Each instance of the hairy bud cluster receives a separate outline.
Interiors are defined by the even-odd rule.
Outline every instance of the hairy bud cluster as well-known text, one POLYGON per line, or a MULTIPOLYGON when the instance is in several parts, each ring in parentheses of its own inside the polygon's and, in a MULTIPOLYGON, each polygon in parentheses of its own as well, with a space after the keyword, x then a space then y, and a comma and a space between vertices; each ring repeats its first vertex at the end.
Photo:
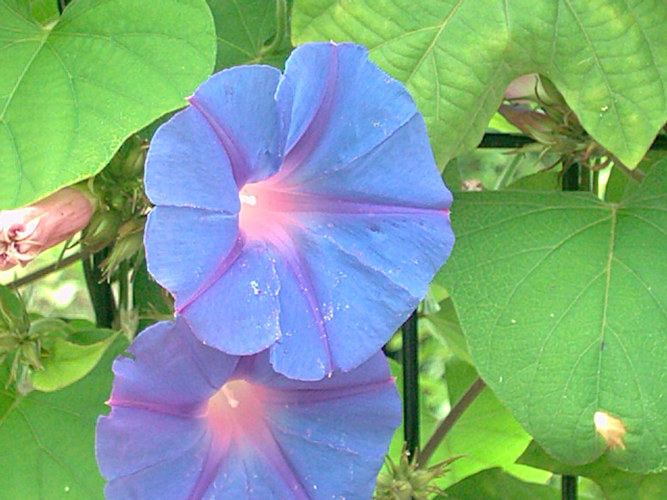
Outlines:
POLYGON ((379 474, 374 500, 427 500, 434 494, 446 495, 444 491, 435 484, 436 480, 450 470, 446 467, 461 456, 457 456, 429 467, 420 467, 415 457, 411 458, 404 446, 398 465, 387 456, 385 469, 379 474))
POLYGON ((501 115, 525 134, 534 139, 537 143, 524 146, 523 151, 538 151, 543 154, 555 153, 560 156, 555 164, 563 163, 565 169, 576 162, 598 171, 608 165, 611 160, 606 150, 590 137, 581 125, 577 116, 551 81, 535 73, 517 78, 507 88, 504 95, 509 104, 502 104, 499 109, 501 115))

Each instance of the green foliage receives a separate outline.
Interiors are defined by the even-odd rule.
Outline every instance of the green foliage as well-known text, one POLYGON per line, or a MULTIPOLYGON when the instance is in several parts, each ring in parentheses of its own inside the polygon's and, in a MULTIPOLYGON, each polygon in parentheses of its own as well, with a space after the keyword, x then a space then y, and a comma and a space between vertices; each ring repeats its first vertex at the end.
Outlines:
POLYGON ((89 344, 79 344, 60 338, 56 338, 49 347, 50 354, 42 364, 42 370, 32 372, 31 381, 34 388, 41 391, 54 391, 65 387, 79 380, 90 372, 98 363, 107 349, 117 337, 119 333, 108 330, 101 329, 91 332, 86 331, 87 336, 100 333, 104 335, 103 339, 89 344))
POLYGON ((556 500, 560 498, 560 493, 554 488, 544 485, 525 483, 497 468, 494 468, 477 473, 458 484, 448 489, 446 497, 439 496, 436 500, 523 500, 527 499, 536 500, 556 500))
POLYGON ((667 472, 656 474, 641 474, 622 471, 612 466, 607 458, 603 456, 591 463, 583 466, 573 466, 559 462, 549 455, 533 441, 517 462, 548 470, 558 474, 576 475, 590 478, 598 484, 604 493, 606 500, 653 500, 661 498, 667 498, 667 472))
POLYGON ((80 0, 71 4, 55 24, 43 26, 32 17, 25 2, 0 0, 0 37, 4 41, 0 51, 0 163, 4 177, 0 187, 0 208, 9 208, 26 204, 67 185, 88 177, 101 170, 128 135, 148 124, 166 112, 185 105, 184 98, 211 72, 214 55, 214 31, 210 13, 204 0, 80 0))
MULTIPOLYGON (((530 441, 530 437, 521 427, 506 408, 501 404, 490 389, 485 388, 458 420, 436 451, 431 460, 434 464, 451 456, 464 455, 449 466, 450 471, 439 484, 444 488, 478 472, 493 467, 502 467, 511 465, 524 450, 530 441)), ((447 382, 451 403, 455 403, 475 380, 477 373, 469 365, 453 358, 446 364, 447 382)), ((430 434, 427 429, 426 436, 430 434)))
POLYGON ((215 21, 217 36, 217 48, 216 69, 221 69, 237 65, 262 63, 276 66, 282 69, 284 62, 292 48, 287 31, 287 11, 286 0, 233 0, 229 1, 207 0, 215 21))
POLYGON ((107 411, 104 402, 108 398, 112 381, 111 362, 127 345, 125 339, 117 338, 95 369, 80 381, 61 390, 47 393, 34 391, 26 396, 21 396, 11 389, 4 389, 8 374, 7 364, 0 366, 0 441, 2 445, 0 456, 0 490, 3 498, 11 499, 88 500, 103 499, 102 489, 104 482, 98 471, 94 453, 94 429, 98 416, 107 411))
POLYGON ((614 448, 607 453, 611 462, 628 470, 647 472, 667 468, 667 419, 667 402, 661 395, 667 382, 667 372, 661 369, 667 356, 667 286, 667 261, 663 258, 667 251, 667 159, 654 167, 639 189, 618 204, 604 203, 590 194, 510 192, 459 194, 453 209, 453 223, 458 239, 455 251, 438 279, 449 288, 478 370, 500 399, 509 407, 522 425, 553 455, 574 465, 590 462, 604 452, 607 444, 596 432, 593 419, 595 411, 604 411, 622 420, 628 432, 623 439, 628 449, 614 448))
MULTIPOLYGON (((446 461, 457 456, 462 457, 447 465, 448 472, 436 481, 436 485, 444 489, 480 471, 488 468, 509 466, 520 456, 530 441, 530 437, 522 428, 488 388, 485 388, 459 420, 454 425, 429 461, 428 465, 446 461)), ((446 378, 437 382, 447 384, 450 392, 450 403, 454 404, 476 377, 476 371, 465 363, 454 358, 447 363, 446 378)), ((423 446, 440 422, 427 407, 423 396, 420 400, 420 428, 423 446)), ((392 441, 389 455, 398 461, 403 445, 403 425, 397 429, 392 441)), ((402 394, 402 371, 400 363, 391 362, 392 372, 397 378, 400 393, 402 394)), ((428 376, 422 374, 421 386, 426 388, 429 384, 428 376)))
POLYGON ((442 342, 460 359, 472 364, 472 360, 468 352, 466 341, 461 330, 460 324, 452 300, 448 298, 440 302, 440 310, 435 313, 420 319, 420 328, 425 329, 435 338, 442 342))
POLYGON ((353 41, 367 45, 374 60, 389 73, 407 84, 427 122, 436 157, 442 166, 454 156, 475 147, 500 103, 504 89, 514 77, 531 72, 542 73, 553 81, 579 117, 583 126, 597 141, 631 167, 639 162, 667 117, 667 54, 665 39, 667 5, 661 0, 564 0, 545 2, 526 0, 502 3, 492 0, 443 0, 424 2, 405 0, 363 0, 352 2, 329 0, 296 0, 293 15, 293 40, 295 44, 316 40, 353 41))
MULTIPOLYGON (((667 497, 667 370, 667 158, 663 151, 645 153, 667 118, 667 4, 662 0, 576 0, 499 2, 487 0, 75 0, 59 16, 56 0, 0 0, 0 209, 24 205, 65 186, 98 174, 132 133, 148 140, 166 114, 185 105, 185 99, 212 71, 240 64, 270 64, 281 68, 293 44, 317 40, 351 41, 367 45, 372 59, 409 88, 426 120, 436 158, 456 199, 451 214, 457 241, 451 260, 439 274, 428 303, 420 309, 420 427, 423 446, 447 413, 480 373, 487 385, 452 427, 429 461, 429 466, 462 454, 432 486, 444 489, 451 500, 558 499, 557 476, 544 485, 550 473, 579 475, 595 482, 609 500, 650 500, 667 497), (599 173, 583 172, 594 193, 561 193, 562 170, 556 155, 504 150, 474 150, 486 130, 518 131, 496 112, 508 83, 516 76, 536 71, 552 80, 588 134, 609 151, 613 169, 599 173), (609 448, 593 421, 598 410, 622 420, 622 445, 609 448)), ((112 359, 127 346, 124 337, 81 321, 47 317, 91 315, 86 297, 64 310, 55 298, 56 287, 78 285, 79 296, 85 294, 82 275, 71 267, 66 274, 53 274, 22 290, 23 301, 1 286, 0 341, 0 498, 101 499, 103 483, 94 460, 94 425, 110 392, 112 359)), ((98 211, 85 235, 103 235, 86 250, 95 251, 124 235, 119 228, 131 218, 131 258, 110 275, 116 295, 114 318, 130 337, 145 326, 173 315, 173 300, 150 278, 140 252, 145 211, 140 174, 144 158, 121 151, 109 170, 88 182, 108 210, 98 211)), ((403 427, 394 436, 389 455, 399 464, 403 444, 403 427)), ((401 366, 391 363, 401 391, 401 366)))

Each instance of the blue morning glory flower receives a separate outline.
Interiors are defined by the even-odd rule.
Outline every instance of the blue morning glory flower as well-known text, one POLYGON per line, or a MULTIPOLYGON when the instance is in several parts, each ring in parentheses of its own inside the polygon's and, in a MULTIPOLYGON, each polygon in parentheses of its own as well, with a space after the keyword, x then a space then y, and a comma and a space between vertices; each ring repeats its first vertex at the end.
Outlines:
POLYGON ((375 354, 422 299, 432 278, 447 258, 454 242, 448 212, 452 199, 434 163, 424 122, 406 88, 369 61, 366 49, 354 44, 310 43, 293 50, 283 74, 268 66, 244 66, 222 71, 203 83, 190 99, 190 104, 156 132, 147 157, 146 192, 156 206, 149 215, 145 238, 148 268, 157 281, 174 295, 177 315, 183 316, 199 339, 225 352, 244 356, 270 348, 270 364, 288 377, 314 381, 337 369, 351 370, 375 354))
POLYGON ((371 497, 376 477, 392 436, 401 419, 401 402, 385 358, 379 352, 354 370, 317 381, 295 381, 276 373, 270 366, 268 351, 249 357, 234 357, 205 345, 196 339, 183 319, 178 317, 176 322, 159 322, 140 334, 128 350, 133 357, 119 357, 113 364, 115 379, 109 403, 112 408, 110 415, 99 417, 96 438, 96 454, 102 475, 108 480, 105 493, 108 500, 233 499, 358 499, 371 497))

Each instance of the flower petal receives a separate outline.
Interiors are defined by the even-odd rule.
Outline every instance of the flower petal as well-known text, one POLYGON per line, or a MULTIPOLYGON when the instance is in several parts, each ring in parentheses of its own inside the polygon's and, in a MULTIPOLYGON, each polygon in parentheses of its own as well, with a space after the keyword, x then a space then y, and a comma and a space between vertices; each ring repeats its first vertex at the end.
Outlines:
POLYGON ((401 404, 386 361, 381 352, 355 370, 313 382, 290 380, 270 369, 268 351, 237 360, 198 342, 181 318, 175 324, 159 323, 141 334, 130 349, 134 359, 120 358, 111 401, 112 412, 98 420, 96 450, 101 471, 109 481, 105 491, 109 500, 132 498, 152 499, 277 498, 370 498, 374 481, 394 430, 400 424, 401 404), (190 399, 199 410, 183 415, 181 403, 190 399), (212 388, 213 379, 201 380, 210 373, 219 387, 212 388), (132 398, 118 399, 119 394, 132 394, 132 398), (169 363, 170 357, 181 358, 177 363, 169 363), (127 388, 131 383, 140 389, 127 388), (174 397, 179 390, 185 394, 174 397))
MULTIPOLYGON (((294 473, 281 455, 276 459, 264 448, 232 445, 220 464, 215 478, 202 498, 212 500, 220 498, 245 498, 254 500, 273 499, 283 499, 308 500, 313 497, 307 495, 294 473)), ((273 451, 276 447, 275 442, 267 442, 266 446, 273 451)))
POLYGON ((191 299, 215 274, 217 269, 225 264, 225 259, 233 250, 238 238, 238 217, 207 210, 166 206, 157 206, 149 213, 145 234, 146 255, 148 270, 158 282, 176 296, 177 305, 191 299))
POLYGON ((393 381, 387 360, 382 352, 378 351, 367 360, 352 371, 344 372, 337 371, 333 375, 317 381, 303 381, 290 378, 276 372, 270 364, 266 362, 267 352, 263 352, 256 355, 241 358, 234 372, 235 377, 251 380, 256 384, 266 387, 276 389, 281 396, 281 401, 285 402, 285 396, 289 391, 302 390, 311 392, 303 392, 314 399, 314 390, 336 397, 341 392, 335 392, 346 388, 355 390, 360 387, 371 386, 389 381, 393 381))
POLYGON ((210 168, 231 168, 241 202, 238 219, 230 209, 226 225, 190 209, 179 224, 170 221, 169 207, 158 206, 146 236, 149 269, 176 297, 176 310, 185 317, 200 340, 232 354, 252 354, 269 346, 273 368, 287 376, 312 381, 338 368, 348 371, 366 360, 384 344, 426 293, 428 283, 450 253, 453 240, 448 211, 452 197, 442 182, 431 153, 425 125, 405 87, 370 62, 365 48, 353 44, 311 43, 295 49, 278 84, 276 70, 255 66, 225 70, 204 83, 191 99, 191 108, 203 118, 215 137, 215 147, 222 146, 229 161, 210 164, 210 168), (189 227, 198 224, 198 217, 205 221, 204 231, 189 227), (172 237, 177 244, 167 249, 172 237), (163 250, 149 248, 163 244, 163 250), (164 236, 150 235, 160 230, 164 236))
POLYGON ((375 480, 392 435, 401 420, 401 403, 395 386, 389 374, 388 364, 382 353, 378 353, 352 372, 335 374, 331 377, 314 383, 294 381, 271 372, 262 361, 262 354, 241 361, 237 371, 248 373, 247 377, 274 389, 266 403, 268 423, 278 447, 263 446, 267 453, 274 454, 278 450, 305 490, 310 492, 311 498, 371 498, 375 480))
MULTIPOLYGON (((217 136, 216 144, 221 144, 228 156, 236 183, 240 187, 247 182, 255 182, 270 176, 279 169, 282 159, 281 153, 284 139, 283 129, 274 99, 274 95, 281 75, 274 67, 254 65, 231 68, 214 75, 201 85, 190 99, 191 106, 204 117, 217 136)), ((207 170, 212 171, 218 168, 224 168, 224 165, 212 163, 207 170)))
POLYGON ((214 131, 203 116, 196 109, 189 107, 177 114, 157 130, 152 139, 146 160, 145 177, 145 190, 153 204, 206 209, 235 215, 240 209, 238 190, 232 174, 230 162, 226 152, 218 140, 214 131))
MULTIPOLYGON (((97 459, 103 476, 110 480, 132 475, 139 470, 162 465, 162 463, 172 461, 184 456, 199 455, 199 465, 205 455, 204 451, 208 446, 206 429, 196 419, 139 408, 113 406, 111 414, 98 418, 96 444, 97 459)), ((179 475, 183 473, 179 469, 179 475)))
MULTIPOLYGON (((281 183, 281 187, 288 186, 288 193, 308 194, 322 203, 321 210, 337 211, 337 203, 353 203, 363 205, 368 213, 391 210, 409 212, 409 208, 421 208, 442 212, 443 220, 447 220, 446 213, 452 202, 451 194, 445 187, 432 155, 426 129, 421 115, 415 114, 395 129, 386 131, 388 135, 370 149, 355 157, 343 160, 338 164, 331 160, 325 167, 326 158, 333 158, 334 144, 329 145, 328 140, 334 141, 343 140, 354 141, 354 138, 339 138, 336 130, 329 129, 306 164, 295 169, 291 175, 281 183), (323 165, 319 173, 310 168, 318 161, 323 165), (321 155, 322 161, 314 158, 321 155)), ((372 125, 358 127, 358 133, 365 137, 375 132, 372 125)), ((337 126, 333 122, 330 127, 337 126)))
POLYGON ((178 317, 176 322, 159 322, 149 327, 139 335, 128 349, 132 357, 120 357, 113 362, 115 381, 109 404, 136 407, 180 415, 188 415, 197 410, 219 388, 235 369, 237 358, 204 345, 196 339, 183 319, 178 317))
POLYGON ((296 274, 300 271, 290 266, 282 255, 276 262, 276 266, 280 280, 280 291, 279 295, 280 313, 279 317, 281 333, 280 339, 270 347, 271 364, 276 371, 294 379, 305 380, 318 380, 322 378, 333 370, 331 356, 325 331, 320 318, 315 312, 317 305, 316 301, 302 275, 296 274))
POLYGON ((312 238, 306 231, 300 232, 294 231, 293 237, 305 267, 305 273, 309 278, 309 286, 317 301, 317 307, 328 341, 334 368, 346 371, 358 366, 381 348, 389 339, 411 311, 417 306, 421 297, 413 295, 405 288, 391 279, 389 275, 365 263, 330 239, 322 238, 312 238))
POLYGON ((355 44, 313 43, 303 45, 294 50, 286 64, 286 70, 277 92, 277 101, 282 113, 290 118, 284 166, 271 181, 283 188, 289 187, 333 197, 353 198, 358 201, 391 200, 413 206, 447 208, 452 200, 441 180, 433 159, 424 124, 406 88, 370 62, 365 48, 355 44), (367 161, 355 161, 366 155, 372 156, 367 161))
MULTIPOLYGON (((302 241, 309 241, 309 246, 317 246, 322 241, 329 241, 371 270, 367 272, 366 280, 373 281, 376 272, 380 272, 387 278, 408 291, 415 297, 425 297, 430 281, 450 254, 454 241, 448 215, 440 211, 415 209, 410 210, 392 212, 365 214, 344 213, 338 214, 305 214, 300 217, 301 222, 308 229, 298 234, 297 239, 302 245, 302 241)), ((312 259, 311 266, 317 266, 317 261, 312 259)), ((308 261, 309 255, 304 252, 304 256, 308 261)))
POLYGON ((183 315, 198 338, 208 344, 231 354, 253 354, 266 348, 280 338, 279 315, 279 301, 278 296, 280 285, 275 266, 275 257, 262 241, 249 241, 234 261, 219 274, 211 285, 191 302, 177 306, 177 311, 183 315))

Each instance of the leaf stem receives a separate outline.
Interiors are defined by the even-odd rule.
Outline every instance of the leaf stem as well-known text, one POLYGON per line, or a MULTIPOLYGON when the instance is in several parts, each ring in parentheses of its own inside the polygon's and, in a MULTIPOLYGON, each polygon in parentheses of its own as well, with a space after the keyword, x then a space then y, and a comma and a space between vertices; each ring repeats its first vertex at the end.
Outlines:
POLYGON ((503 170, 496 180, 493 190, 498 190, 506 187, 512 180, 514 176, 518 166, 521 160, 521 155, 515 154, 509 166, 503 170))
POLYGON ((286 0, 276 0, 276 32, 271 42, 260 49, 260 58, 277 52, 283 44, 288 31, 287 11, 288 11, 286 0))
POLYGON ((431 436, 418 457, 419 463, 419 467, 424 467, 435 451, 458 420, 479 395, 486 386, 485 382, 479 376, 471 385, 455 404, 442 422, 438 426, 431 436))
POLYGON ((626 175, 632 179, 640 183, 642 182, 646 174, 641 170, 637 168, 631 169, 624 164, 617 158, 614 156, 612 156, 613 166, 617 168, 626 175))
POLYGON ((27 285, 44 277, 56 271, 66 268, 79 260, 86 259, 89 254, 84 251, 79 251, 79 252, 72 254, 27 275, 17 279, 7 284, 6 286, 11 289, 15 289, 27 285))

